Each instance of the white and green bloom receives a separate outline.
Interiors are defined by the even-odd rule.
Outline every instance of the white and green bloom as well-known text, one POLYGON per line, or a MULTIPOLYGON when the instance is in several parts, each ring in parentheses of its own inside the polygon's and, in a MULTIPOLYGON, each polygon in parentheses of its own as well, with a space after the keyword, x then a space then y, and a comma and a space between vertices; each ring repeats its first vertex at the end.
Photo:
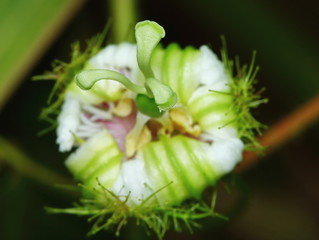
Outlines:
MULTIPOLYGON (((105 189, 125 204, 129 210, 142 205, 146 207, 180 206, 185 199, 194 198, 200 200, 202 191, 207 187, 214 185, 220 177, 230 172, 242 158, 245 140, 250 140, 247 133, 255 126, 240 125, 247 115, 236 103, 240 97, 236 93, 243 91, 249 93, 253 74, 250 70, 239 88, 233 81, 237 80, 229 73, 228 69, 206 45, 198 49, 191 47, 181 48, 176 44, 170 44, 165 48, 157 44, 166 33, 156 22, 146 21, 136 24, 136 44, 126 43, 109 45, 100 51, 87 62, 83 70, 69 83, 64 93, 64 102, 58 118, 57 141, 61 152, 73 151, 66 161, 66 165, 77 180, 83 183, 86 189, 105 189)), ((250 97, 239 104, 256 99, 250 97)), ((92 198, 103 200, 99 195, 92 198)), ((112 203, 105 201, 106 205, 112 203)))

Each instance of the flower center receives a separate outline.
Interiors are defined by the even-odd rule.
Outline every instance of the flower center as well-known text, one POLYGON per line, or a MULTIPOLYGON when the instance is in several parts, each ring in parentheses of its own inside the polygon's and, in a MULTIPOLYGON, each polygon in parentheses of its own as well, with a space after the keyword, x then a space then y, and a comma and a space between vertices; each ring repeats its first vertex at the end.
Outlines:
POLYGON ((172 136, 180 134, 197 139, 201 133, 201 129, 197 124, 193 122, 192 118, 185 108, 181 107, 176 107, 168 111, 166 114, 159 118, 152 118, 137 112, 136 103, 130 98, 125 98, 125 97, 114 103, 108 103, 104 102, 98 105, 91 105, 83 104, 82 106, 80 118, 81 124, 75 134, 74 134, 80 143, 83 139, 87 139, 98 132, 105 127, 111 134, 117 143, 120 150, 126 153, 127 159, 132 158, 143 146, 152 141, 155 141, 159 139, 159 135, 172 136))

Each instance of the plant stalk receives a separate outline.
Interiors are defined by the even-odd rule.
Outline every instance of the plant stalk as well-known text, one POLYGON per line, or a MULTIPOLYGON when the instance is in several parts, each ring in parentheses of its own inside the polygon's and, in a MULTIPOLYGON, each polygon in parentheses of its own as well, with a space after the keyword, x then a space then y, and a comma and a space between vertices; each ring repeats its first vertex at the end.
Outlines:
POLYGON ((19 149, 11 143, 4 138, 0 137, 0 162, 2 161, 7 164, 15 170, 23 175, 32 179, 42 184, 47 185, 51 187, 57 184, 72 184, 72 182, 64 177, 56 173, 33 161, 19 149))
POLYGON ((137 8, 136 6, 137 0, 109 0, 109 4, 110 14, 112 21, 112 38, 115 43, 118 43, 123 41, 134 42, 135 38, 134 37, 134 27, 137 21, 137 8))
MULTIPOLYGON (((289 115, 277 123, 270 127, 270 129, 263 134, 259 141, 262 146, 266 147, 265 155, 267 155, 274 151, 302 132, 304 130, 316 121, 319 117, 319 94, 313 98, 289 115)), ((241 172, 246 170, 253 166, 263 156, 257 154, 254 152, 244 152, 244 159, 242 163, 236 168, 236 172, 241 172)))

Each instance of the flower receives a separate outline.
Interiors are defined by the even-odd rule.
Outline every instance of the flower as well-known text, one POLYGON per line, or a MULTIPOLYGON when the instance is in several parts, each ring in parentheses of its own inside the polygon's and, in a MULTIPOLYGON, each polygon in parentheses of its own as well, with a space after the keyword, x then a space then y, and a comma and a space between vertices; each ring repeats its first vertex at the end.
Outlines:
MULTIPOLYGON (((66 161, 66 165, 76 179, 83 183, 86 189, 97 189, 102 188, 114 196, 129 209, 151 206, 180 206, 185 199, 193 198, 200 200, 202 191, 207 187, 214 185, 219 178, 232 170, 242 158, 242 152, 245 145, 243 136, 249 135, 251 130, 249 126, 244 129, 239 124, 242 120, 241 116, 251 116, 236 105, 236 97, 233 93, 238 90, 233 77, 226 71, 230 66, 225 66, 207 46, 203 46, 198 49, 191 47, 181 48, 176 44, 171 44, 164 48, 157 44, 165 34, 164 29, 155 22, 145 21, 137 24, 135 30, 137 44, 125 43, 109 45, 88 60, 83 70, 76 75, 66 88, 62 109, 58 117, 57 142, 61 152, 73 151, 66 161)), ((254 74, 249 73, 243 81, 246 87, 242 89, 245 93, 251 93, 251 79, 254 74)), ((99 199, 99 203, 107 205, 113 203, 105 202, 100 196, 92 194, 91 198, 99 199)))

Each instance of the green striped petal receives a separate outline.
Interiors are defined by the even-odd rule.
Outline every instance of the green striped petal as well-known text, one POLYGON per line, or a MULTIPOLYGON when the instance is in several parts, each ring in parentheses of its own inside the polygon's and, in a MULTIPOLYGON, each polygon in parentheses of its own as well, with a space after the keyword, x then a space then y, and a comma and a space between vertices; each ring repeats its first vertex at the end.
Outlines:
POLYGON ((110 133, 106 130, 102 130, 102 131, 96 134, 89 139, 84 143, 73 153, 69 156, 65 163, 68 168, 74 175, 78 180, 80 180, 89 186, 96 186, 100 183, 107 188, 112 186, 118 175, 120 168, 122 158, 122 154, 119 149, 116 143, 110 133))
POLYGON ((198 122, 202 130, 207 131, 213 129, 219 129, 231 124, 236 117, 234 112, 232 108, 233 98, 231 94, 226 93, 212 92, 208 87, 204 87, 197 89, 188 103, 188 109, 194 120, 194 121, 198 122))
POLYGON ((179 135, 171 138, 165 136, 161 136, 159 141, 153 142, 148 144, 142 149, 146 171, 151 178, 154 189, 159 189, 165 186, 167 186, 157 194, 157 198, 162 204, 177 205, 187 198, 192 197, 199 199, 202 191, 205 187, 214 183, 217 175, 204 154, 202 142, 179 135))

